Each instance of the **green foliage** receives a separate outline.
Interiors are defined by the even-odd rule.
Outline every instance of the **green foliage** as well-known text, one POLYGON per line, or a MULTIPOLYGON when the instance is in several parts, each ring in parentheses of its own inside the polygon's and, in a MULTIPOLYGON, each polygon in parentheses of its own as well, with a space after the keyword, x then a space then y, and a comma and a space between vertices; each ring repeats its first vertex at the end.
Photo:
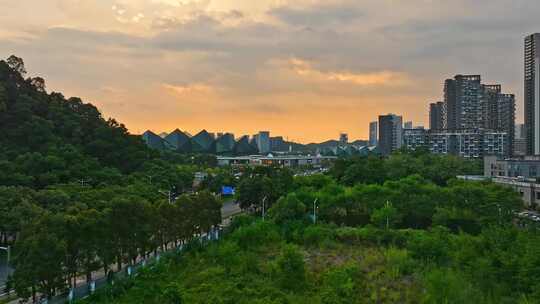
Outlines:
POLYGON ((424 277, 424 283, 426 287, 426 292, 424 296, 424 303, 439 304, 454 303, 458 304, 477 303, 481 303, 481 300, 473 286, 463 275, 450 269, 446 269, 434 269, 427 272, 424 277))
POLYGON ((233 233, 232 237, 238 244, 241 248, 245 250, 250 249, 255 249, 260 246, 261 246, 267 242, 271 242, 275 241, 279 239, 279 233, 276 226, 271 223, 267 222, 258 222, 254 224, 249 226, 243 226, 238 229, 233 233))
POLYGON ((449 251, 449 240, 450 236, 448 231, 443 228, 437 228, 429 233, 425 232, 419 232, 412 235, 409 240, 407 246, 414 257, 427 263, 433 262, 438 263, 442 263, 447 260, 449 251))
POLYGON ((298 291, 305 288, 306 280, 306 272, 304 258, 301 250, 296 245, 285 245, 276 261, 276 277, 282 288, 286 290, 298 291))
POLYGON ((307 246, 313 246, 318 247, 322 245, 326 245, 334 241, 335 237, 335 231, 333 227, 319 225, 315 226, 311 226, 307 227, 304 231, 304 244, 307 246))
POLYGON ((376 225, 381 228, 389 229, 395 225, 398 221, 398 212, 396 208, 394 208, 389 202, 381 208, 374 210, 371 216, 371 221, 376 225))
POLYGON ((351 303, 354 299, 357 293, 355 280, 359 272, 358 266, 353 264, 338 268, 329 270, 328 272, 324 274, 321 290, 321 302, 325 304, 344 304, 351 303))
POLYGON ((299 200, 295 194, 290 194, 283 197, 269 210, 270 215, 275 222, 283 224, 290 221, 301 220, 306 219, 307 210, 306 206, 299 200))
POLYGON ((458 175, 464 175, 481 174, 482 170, 482 165, 480 161, 473 161, 465 160, 455 156, 443 156, 431 154, 427 152, 398 152, 387 158, 378 158, 373 156, 365 157, 343 158, 338 160, 331 172, 332 176, 342 183, 351 186, 357 184, 381 184, 389 180, 398 180, 408 176, 417 174, 428 180, 438 185, 443 186, 458 175))
POLYGON ((239 182, 236 191, 236 198, 242 209, 256 209, 258 210, 262 208, 263 200, 265 201, 267 209, 283 195, 284 195, 290 191, 294 185, 292 172, 285 168, 259 167, 252 168, 254 169, 248 168, 243 174, 244 178, 239 182))
POLYGON ((257 219, 256 217, 249 215, 245 214, 241 214, 239 215, 234 217, 231 222, 229 226, 230 231, 235 231, 241 227, 250 225, 254 223, 257 219))

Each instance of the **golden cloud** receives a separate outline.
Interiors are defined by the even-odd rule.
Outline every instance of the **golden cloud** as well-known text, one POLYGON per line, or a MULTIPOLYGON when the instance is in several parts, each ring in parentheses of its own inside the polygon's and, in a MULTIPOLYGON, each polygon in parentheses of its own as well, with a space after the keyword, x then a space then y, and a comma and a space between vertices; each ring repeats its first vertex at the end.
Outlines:
POLYGON ((405 74, 392 71, 385 71, 365 73, 353 73, 345 71, 322 71, 315 68, 311 62, 296 58, 290 58, 287 63, 289 68, 295 72, 298 75, 311 80, 321 82, 339 82, 348 83, 361 86, 396 86, 405 84, 409 82, 408 78, 405 74))
POLYGON ((174 93, 178 95, 183 95, 195 93, 208 93, 213 91, 212 87, 206 84, 202 83, 193 83, 195 84, 182 85, 162 84, 162 87, 169 91, 174 93))

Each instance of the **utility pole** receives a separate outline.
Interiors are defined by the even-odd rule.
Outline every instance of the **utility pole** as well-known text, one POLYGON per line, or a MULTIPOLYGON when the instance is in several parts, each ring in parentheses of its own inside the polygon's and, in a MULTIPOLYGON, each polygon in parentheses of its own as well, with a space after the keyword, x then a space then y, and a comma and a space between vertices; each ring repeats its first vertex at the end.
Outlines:
POLYGON ((316 205, 318 201, 318 198, 316 198, 313 203, 313 223, 316 224, 317 218, 317 212, 316 212, 318 208, 318 206, 316 205))

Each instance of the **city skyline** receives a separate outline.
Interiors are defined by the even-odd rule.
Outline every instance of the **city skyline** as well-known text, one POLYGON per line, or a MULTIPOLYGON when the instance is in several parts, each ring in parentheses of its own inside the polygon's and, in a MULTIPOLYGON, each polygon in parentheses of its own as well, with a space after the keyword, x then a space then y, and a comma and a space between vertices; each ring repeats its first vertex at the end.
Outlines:
POLYGON ((501 83, 509 93, 516 94, 517 122, 523 122, 523 38, 540 30, 540 21, 534 16, 540 4, 530 1, 461 1, 456 2, 415 0, 397 4, 391 1, 364 2, 352 1, 236 1, 187 0, 119 1, 61 0, 35 1, 24 0, 16 2, 0 1, 0 11, 9 13, 0 18, 0 53, 4 59, 13 53, 25 59, 29 74, 47 78, 47 91, 62 91, 97 105, 106 117, 113 117, 124 124, 134 133, 141 134, 148 129, 159 133, 180 127, 191 133, 204 129, 252 135, 262 129, 305 143, 336 139, 340 132, 347 132, 351 138, 368 139, 370 121, 385 113, 397 113, 416 124, 429 125, 428 104, 441 98, 444 80, 458 74, 479 74, 489 83, 501 83), (40 10, 43 14, 26 14, 40 10))

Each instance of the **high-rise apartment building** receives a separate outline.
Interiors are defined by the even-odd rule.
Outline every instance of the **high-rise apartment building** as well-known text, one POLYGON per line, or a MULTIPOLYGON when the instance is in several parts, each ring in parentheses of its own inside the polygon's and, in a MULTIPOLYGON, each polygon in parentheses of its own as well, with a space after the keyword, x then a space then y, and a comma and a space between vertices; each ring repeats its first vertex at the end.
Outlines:
POLYGON ((401 116, 396 115, 392 114, 385 115, 379 116, 379 141, 378 145, 381 155, 389 155, 394 151, 400 149, 403 143, 403 120, 401 116))
POLYGON ((524 82, 525 110, 525 122, 527 146, 527 155, 540 155, 540 77, 537 75, 540 75, 540 33, 536 33, 525 37, 524 58, 524 82))
POLYGON ((445 80, 444 96, 447 114, 447 129, 452 130, 479 129, 484 127, 484 119, 485 115, 483 115, 485 109, 482 98, 482 87, 480 75, 457 75, 452 79, 445 80))
POLYGON ((257 134, 256 141, 256 142, 259 153, 264 154, 271 152, 270 132, 266 131, 261 131, 257 134))
POLYGON ((412 121, 408 121, 404 123, 404 129, 413 129, 413 123, 412 121))
POLYGON ((513 153, 514 156, 523 156, 527 155, 527 149, 526 132, 525 125, 523 124, 516 124, 515 129, 513 153))
MULTIPOLYGON (((444 93, 445 99, 443 107, 433 103, 430 107, 430 123, 432 121, 433 125, 443 125, 443 128, 451 132, 464 131, 468 132, 475 131, 484 131, 505 132, 507 135, 505 139, 506 148, 504 149, 509 157, 513 154, 513 146, 515 127, 515 96, 511 94, 502 94, 501 85, 487 85, 481 83, 481 77, 478 75, 457 75, 452 79, 446 79, 444 93), (442 123, 439 122, 439 110, 444 113, 442 123)), ((438 129, 431 128, 434 130, 442 130, 438 129)))
POLYGON ((444 123, 445 117, 445 106, 444 102, 440 101, 439 102, 431 103, 430 106, 430 111, 429 115, 430 123, 430 129, 433 130, 441 130, 445 129, 444 123))
POLYGON ((505 150, 510 153, 506 156, 511 156, 513 154, 513 150, 515 134, 515 96, 512 94, 505 94, 501 93, 501 85, 483 85, 481 100, 481 102, 484 107, 483 115, 484 123, 484 129, 489 130, 499 131, 507 133, 507 140, 506 144, 508 145, 505 150))
POLYGON ((371 122, 369 126, 369 145, 372 146, 377 146, 378 140, 378 123, 376 120, 375 122, 371 122))

